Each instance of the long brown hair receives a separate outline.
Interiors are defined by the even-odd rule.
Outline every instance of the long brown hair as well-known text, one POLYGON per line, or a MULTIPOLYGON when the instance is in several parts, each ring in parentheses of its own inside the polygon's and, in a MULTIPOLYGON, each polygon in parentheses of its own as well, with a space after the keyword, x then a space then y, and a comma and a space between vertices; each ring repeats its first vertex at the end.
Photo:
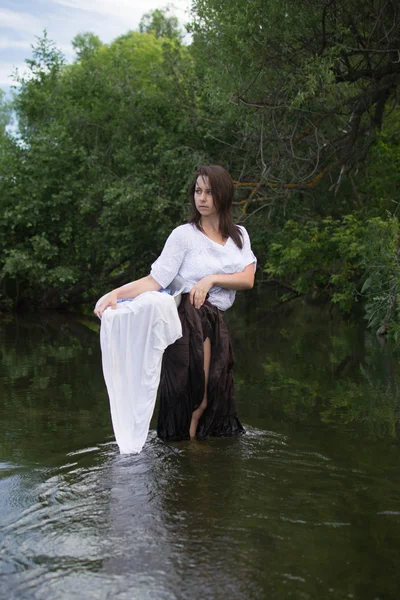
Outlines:
POLYGON ((195 206, 194 195, 198 177, 208 178, 210 183, 211 191, 213 199, 219 218, 219 229, 221 234, 224 239, 231 237, 235 244, 242 250, 243 244, 243 237, 240 228, 233 223, 232 206, 234 192, 233 181, 229 174, 223 167, 216 165, 210 165, 208 166, 202 166, 197 169, 189 189, 189 194, 191 206, 191 211, 189 219, 189 223, 193 223, 201 232, 201 215, 195 206))

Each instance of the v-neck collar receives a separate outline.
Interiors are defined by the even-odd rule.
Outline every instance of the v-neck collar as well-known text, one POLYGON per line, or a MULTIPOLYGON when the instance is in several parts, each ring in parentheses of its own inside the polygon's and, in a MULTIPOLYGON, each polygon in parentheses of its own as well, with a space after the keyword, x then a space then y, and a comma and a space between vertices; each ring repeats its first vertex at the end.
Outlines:
POLYGON ((220 248, 225 248, 228 243, 230 239, 230 237, 227 238, 225 242, 225 244, 221 244, 213 240, 206 234, 200 229, 199 229, 196 227, 200 234, 215 245, 219 247, 220 248))

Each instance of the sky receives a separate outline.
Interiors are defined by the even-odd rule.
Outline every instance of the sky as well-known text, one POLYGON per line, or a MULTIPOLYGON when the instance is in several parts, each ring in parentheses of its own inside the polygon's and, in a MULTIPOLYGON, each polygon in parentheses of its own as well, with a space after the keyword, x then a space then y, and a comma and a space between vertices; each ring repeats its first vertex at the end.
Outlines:
POLYGON ((31 46, 35 44, 37 36, 41 36, 45 28, 49 37, 65 55, 68 61, 73 60, 74 54, 71 43, 76 34, 89 31, 97 34, 102 42, 108 43, 120 35, 138 27, 141 17, 146 13, 156 8, 164 8, 168 4, 182 25, 189 20, 190 0, 129 0, 0 0, 0 88, 8 93, 13 82, 10 76, 16 67, 23 72, 25 59, 31 57, 31 46))

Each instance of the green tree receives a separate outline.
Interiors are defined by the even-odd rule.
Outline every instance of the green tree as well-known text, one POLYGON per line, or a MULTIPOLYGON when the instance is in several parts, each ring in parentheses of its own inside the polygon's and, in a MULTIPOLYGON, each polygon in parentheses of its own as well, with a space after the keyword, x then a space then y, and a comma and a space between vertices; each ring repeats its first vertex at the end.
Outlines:
POLYGON ((179 23, 177 17, 172 14, 168 8, 163 9, 156 9, 143 15, 139 25, 139 31, 142 33, 153 33, 158 38, 177 38, 182 37, 179 28, 179 23))
MULTIPOLYGON (((173 226, 181 222, 186 211, 185 186, 196 160, 188 145, 190 141, 185 124, 190 117, 193 98, 182 84, 181 69, 187 73, 192 69, 189 55, 177 39, 156 38, 155 34, 133 32, 107 45, 92 44, 91 51, 81 52, 73 65, 66 65, 61 55, 46 35, 40 40, 29 63, 30 73, 20 78, 15 104, 19 126, 19 140, 9 158, 10 167, 2 183, 5 193, 1 198, 0 239, 4 239, 0 266, 3 300, 10 299, 18 306, 57 306, 88 302, 109 287, 143 274, 162 247, 162 243, 173 226)), ((78 48, 87 49, 85 37, 78 48)))
POLYGON ((396 102, 400 69, 397 50, 400 42, 400 20, 396 3, 385 0, 360 2, 340 0, 321 2, 314 0, 308 2, 268 0, 193 0, 195 13, 191 27, 197 57, 207 63, 207 91, 216 115, 223 110, 225 123, 213 133, 226 145, 225 156, 242 185, 247 184, 247 215, 259 207, 274 203, 281 207, 293 201, 299 203, 316 188, 324 191, 317 208, 325 213, 334 206, 333 193, 347 186, 356 206, 354 166, 362 166, 384 122, 385 108, 396 102), (301 190, 301 195, 293 194, 293 190, 301 190))
POLYGON ((72 42, 72 45, 76 53, 78 60, 87 59, 102 46, 102 42, 100 40, 97 35, 89 32, 85 32, 76 35, 72 42))
POLYGON ((200 163, 211 162, 225 165, 234 177, 237 189, 236 218, 249 227, 260 265, 266 265, 266 276, 285 281, 298 293, 324 294, 349 311, 360 298, 373 303, 372 292, 390 272, 391 291, 377 312, 386 323, 397 319, 393 298, 397 298, 395 256, 397 225, 390 215, 398 208, 399 114, 395 105, 400 65, 395 51, 399 41, 399 19, 395 4, 387 0, 310 2, 266 0, 193 0, 192 44, 183 46, 176 18, 166 9, 144 15, 138 32, 128 32, 107 46, 91 33, 79 34, 73 42, 77 57, 70 66, 45 34, 34 49, 27 77, 19 76, 14 105, 18 120, 18 137, 2 136, 0 192, 0 290, 4 304, 58 306, 88 301, 108 287, 145 273, 171 228, 185 216, 185 186, 189 172, 200 163), (370 278, 377 263, 385 267, 370 278))

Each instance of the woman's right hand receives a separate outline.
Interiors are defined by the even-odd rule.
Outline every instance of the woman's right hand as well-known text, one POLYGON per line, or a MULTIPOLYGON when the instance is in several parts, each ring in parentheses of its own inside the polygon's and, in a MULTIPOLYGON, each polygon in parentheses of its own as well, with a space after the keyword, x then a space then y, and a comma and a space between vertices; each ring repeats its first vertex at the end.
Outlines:
POLYGON ((115 310, 117 306, 117 292, 114 290, 109 293, 99 305, 95 307, 94 312, 97 316, 101 319, 103 313, 106 308, 110 307, 115 310))

